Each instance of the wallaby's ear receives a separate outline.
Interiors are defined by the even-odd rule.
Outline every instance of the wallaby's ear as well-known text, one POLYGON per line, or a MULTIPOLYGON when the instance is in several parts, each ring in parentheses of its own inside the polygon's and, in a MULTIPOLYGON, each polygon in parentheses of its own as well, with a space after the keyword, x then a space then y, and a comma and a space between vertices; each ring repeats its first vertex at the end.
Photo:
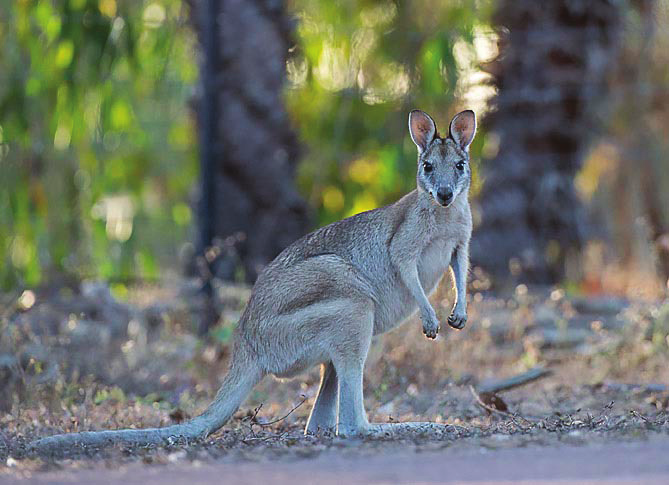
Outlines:
POLYGON ((423 152, 436 135, 436 125, 432 118, 424 112, 420 110, 412 110, 409 114, 409 131, 412 139, 418 148, 419 152, 423 152))
POLYGON ((450 124, 449 133, 450 137, 456 142, 461 149, 468 151, 469 146, 473 140, 475 135, 477 126, 475 113, 471 110, 465 110, 455 115, 450 124))

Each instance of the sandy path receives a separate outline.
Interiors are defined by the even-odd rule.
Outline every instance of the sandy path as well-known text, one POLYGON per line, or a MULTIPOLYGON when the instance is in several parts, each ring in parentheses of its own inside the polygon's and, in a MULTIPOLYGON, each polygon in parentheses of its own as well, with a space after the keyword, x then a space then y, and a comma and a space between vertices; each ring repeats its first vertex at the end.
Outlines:
POLYGON ((67 470, 34 475, 27 481, 0 476, 0 483, 62 484, 74 482, 92 484, 156 484, 167 485, 185 483, 189 485, 210 484, 308 484, 312 483, 340 485, 348 484, 423 483, 523 483, 669 484, 669 438, 659 438, 652 441, 581 446, 535 447, 496 450, 472 449, 456 451, 452 447, 439 452, 414 452, 381 454, 360 456, 350 453, 326 452, 313 459, 229 463, 223 462, 200 464, 144 465, 134 464, 115 469, 103 469, 73 471, 67 470))

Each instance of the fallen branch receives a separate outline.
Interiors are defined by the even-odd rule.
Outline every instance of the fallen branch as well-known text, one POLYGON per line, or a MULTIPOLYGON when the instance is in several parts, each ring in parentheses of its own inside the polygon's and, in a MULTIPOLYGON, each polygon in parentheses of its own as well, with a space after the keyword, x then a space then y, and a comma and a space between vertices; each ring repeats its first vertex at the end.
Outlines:
POLYGON ((534 367, 526 372, 509 378, 491 381, 483 384, 478 388, 478 392, 485 393, 483 392, 496 393, 509 390, 524 385, 549 375, 553 372, 543 367, 534 367))

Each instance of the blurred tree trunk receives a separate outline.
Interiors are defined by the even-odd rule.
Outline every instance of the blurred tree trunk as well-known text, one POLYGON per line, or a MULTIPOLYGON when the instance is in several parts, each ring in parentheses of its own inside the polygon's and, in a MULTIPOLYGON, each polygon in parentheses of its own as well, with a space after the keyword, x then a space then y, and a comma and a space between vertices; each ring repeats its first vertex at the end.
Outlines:
MULTIPOLYGON (((248 282, 254 281, 260 269, 270 261, 285 247, 306 232, 309 223, 306 204, 295 188, 294 179, 299 147, 282 100, 287 55, 292 43, 292 24, 279 0, 220 0, 215 28, 218 42, 214 85, 215 99, 196 100, 199 107, 206 103, 215 103, 217 126, 214 136, 213 156, 216 162, 213 224, 212 231, 215 243, 213 254, 217 254, 213 270, 217 276, 227 280, 237 278, 240 268, 248 282)), ((201 11, 208 4, 203 0, 189 0, 191 15, 202 45, 206 14, 201 11)))
POLYGON ((621 28, 622 5, 609 0, 554 0, 539 2, 532 0, 500 0, 494 19, 504 35, 500 55, 487 69, 493 74, 498 91, 495 102, 496 109, 487 119, 488 127, 499 136, 499 150, 494 159, 485 162, 483 169, 484 184, 480 198, 481 222, 472 241, 472 262, 481 266, 499 280, 518 279, 533 282, 555 282, 565 275, 565 264, 581 245, 586 227, 583 208, 574 188, 574 177, 581 165, 584 152, 600 125, 596 115, 602 101, 606 99, 607 74, 615 61, 621 28))
POLYGON ((632 0, 630 12, 631 23, 612 83, 612 89, 621 92, 611 124, 611 140, 605 140, 618 151, 611 158, 617 162, 611 178, 603 181, 594 203, 604 215, 614 243, 623 264, 638 271, 650 261, 650 271, 657 271, 666 283, 669 278, 669 179, 666 158, 667 149, 666 108, 669 99, 666 89, 666 36, 657 33, 658 5, 656 0, 632 0))

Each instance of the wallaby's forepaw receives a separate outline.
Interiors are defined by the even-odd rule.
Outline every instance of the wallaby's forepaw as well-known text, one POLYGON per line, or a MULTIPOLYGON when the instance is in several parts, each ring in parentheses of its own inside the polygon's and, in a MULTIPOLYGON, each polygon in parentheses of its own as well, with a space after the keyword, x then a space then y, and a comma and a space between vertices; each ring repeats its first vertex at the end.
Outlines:
POLYGON ((439 322, 435 315, 427 318, 423 318, 423 332, 427 338, 432 339, 436 339, 439 329, 439 322))
POLYGON ((467 321, 467 315, 468 314, 464 313, 454 312, 448 317, 448 323, 451 327, 456 329, 460 329, 464 328, 467 321))

